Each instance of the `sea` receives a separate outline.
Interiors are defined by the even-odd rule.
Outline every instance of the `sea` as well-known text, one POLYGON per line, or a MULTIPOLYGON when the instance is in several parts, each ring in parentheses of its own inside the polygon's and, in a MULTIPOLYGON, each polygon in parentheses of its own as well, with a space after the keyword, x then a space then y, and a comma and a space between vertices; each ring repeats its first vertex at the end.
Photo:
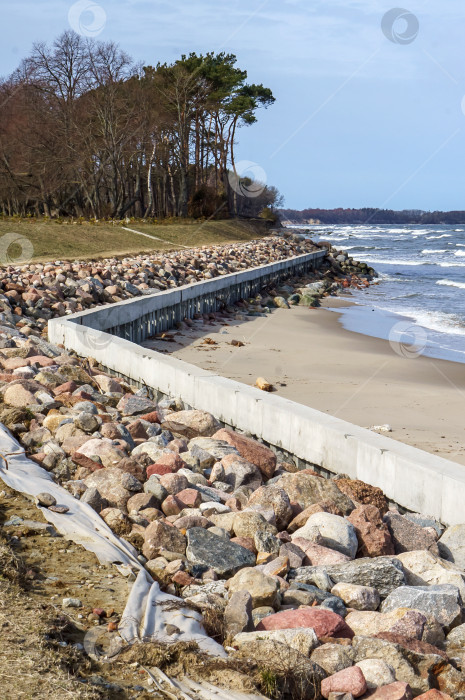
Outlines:
POLYGON ((455 225, 334 225, 288 226, 307 231, 308 237, 316 241, 326 240, 358 261, 364 261, 376 270, 379 276, 377 283, 362 291, 352 291, 350 297, 357 305, 338 310, 340 323, 348 330, 390 340, 399 353, 411 358, 420 354, 432 357, 465 363, 465 226, 455 225))

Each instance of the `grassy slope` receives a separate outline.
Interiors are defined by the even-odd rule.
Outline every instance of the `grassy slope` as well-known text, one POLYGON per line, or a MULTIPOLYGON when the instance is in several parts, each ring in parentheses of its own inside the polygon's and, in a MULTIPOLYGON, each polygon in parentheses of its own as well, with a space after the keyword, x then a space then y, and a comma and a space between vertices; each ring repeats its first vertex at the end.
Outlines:
MULTIPOLYGON (((34 261, 49 261, 69 259, 99 258, 152 251, 167 251, 186 246, 192 247, 233 242, 243 242, 260 237, 266 233, 265 227, 255 223, 243 221, 208 221, 203 223, 188 221, 165 224, 129 223, 127 227, 145 234, 166 240, 152 240, 128 231, 120 225, 103 222, 96 224, 57 223, 53 221, 39 222, 37 221, 0 221, 0 265, 9 263, 13 265, 22 251, 15 243, 11 243, 13 233, 28 240, 19 239, 24 251, 30 250, 34 261), (9 238, 4 238, 6 234, 10 234, 9 238)), ((19 264, 30 260, 17 260, 19 264)))

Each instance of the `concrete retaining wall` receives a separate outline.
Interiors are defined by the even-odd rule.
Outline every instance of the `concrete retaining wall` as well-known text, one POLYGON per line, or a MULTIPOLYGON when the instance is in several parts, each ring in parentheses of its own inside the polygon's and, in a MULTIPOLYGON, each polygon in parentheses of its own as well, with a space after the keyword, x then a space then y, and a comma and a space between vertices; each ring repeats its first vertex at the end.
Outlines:
MULTIPOLYGON (((52 342, 61 343, 81 356, 92 356, 108 369, 174 397, 180 397, 188 405, 211 412, 221 421, 240 430, 247 430, 271 444, 332 473, 343 473, 381 488, 389 498, 408 509, 432 515, 446 524, 464 523, 465 468, 459 465, 288 400, 222 377, 177 359, 138 346, 128 340, 103 331, 109 327, 115 332, 116 322, 122 327, 134 322, 133 332, 141 336, 145 331, 136 329, 138 318, 144 318, 144 328, 154 306, 161 312, 164 299, 172 307, 183 301, 197 302, 207 290, 200 285, 212 285, 210 290, 216 293, 215 284, 224 283, 226 276, 212 281, 74 315, 49 321, 49 335, 52 342)), ((234 285, 241 284, 240 275, 253 277, 255 270, 235 276, 234 285)), ((262 285, 265 275, 257 275, 262 285)), ((279 274, 287 274, 284 266, 279 274)))

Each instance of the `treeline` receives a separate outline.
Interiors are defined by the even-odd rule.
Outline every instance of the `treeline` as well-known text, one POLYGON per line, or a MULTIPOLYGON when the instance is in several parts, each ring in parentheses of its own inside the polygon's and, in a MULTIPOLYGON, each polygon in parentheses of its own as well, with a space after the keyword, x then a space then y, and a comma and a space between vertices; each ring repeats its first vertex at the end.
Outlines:
POLYGON ((275 100, 269 88, 247 82, 247 72, 237 67, 235 55, 225 53, 183 56, 172 64, 139 67, 115 44, 86 39, 68 30, 50 46, 41 43, 34 45, 31 55, 23 60, 13 75, 0 81, 0 211, 7 216, 66 216, 103 218, 144 217, 164 218, 173 216, 216 217, 267 215, 281 201, 277 189, 254 182, 236 170, 234 150, 238 127, 256 123, 258 109, 272 105, 275 100))
POLYGON ((405 210, 399 211, 378 209, 374 208, 348 209, 339 208, 330 210, 324 209, 307 209, 303 210, 279 209, 280 220, 305 225, 311 221, 326 224, 425 224, 465 224, 465 211, 454 211, 444 212, 440 211, 426 212, 419 210, 405 210))

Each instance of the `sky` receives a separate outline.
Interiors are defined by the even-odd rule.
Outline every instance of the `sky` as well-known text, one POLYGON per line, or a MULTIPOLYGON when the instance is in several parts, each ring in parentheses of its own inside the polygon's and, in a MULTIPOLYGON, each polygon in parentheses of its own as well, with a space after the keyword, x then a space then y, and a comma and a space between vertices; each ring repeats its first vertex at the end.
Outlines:
POLYGON ((186 52, 226 51, 237 55, 238 65, 248 71, 248 80, 271 88, 277 102, 267 110, 260 111, 257 124, 239 130, 236 157, 245 171, 249 162, 267 183, 277 186, 289 209, 375 206, 379 208, 438 210, 465 209, 465 53, 463 49, 463 0, 406 0, 407 6, 398 8, 386 0, 99 0, 19 0, 2 5, 3 34, 0 49, 0 75, 7 76, 30 51, 34 41, 52 42, 62 31, 70 28, 101 40, 118 42, 138 63, 170 62, 186 52))

